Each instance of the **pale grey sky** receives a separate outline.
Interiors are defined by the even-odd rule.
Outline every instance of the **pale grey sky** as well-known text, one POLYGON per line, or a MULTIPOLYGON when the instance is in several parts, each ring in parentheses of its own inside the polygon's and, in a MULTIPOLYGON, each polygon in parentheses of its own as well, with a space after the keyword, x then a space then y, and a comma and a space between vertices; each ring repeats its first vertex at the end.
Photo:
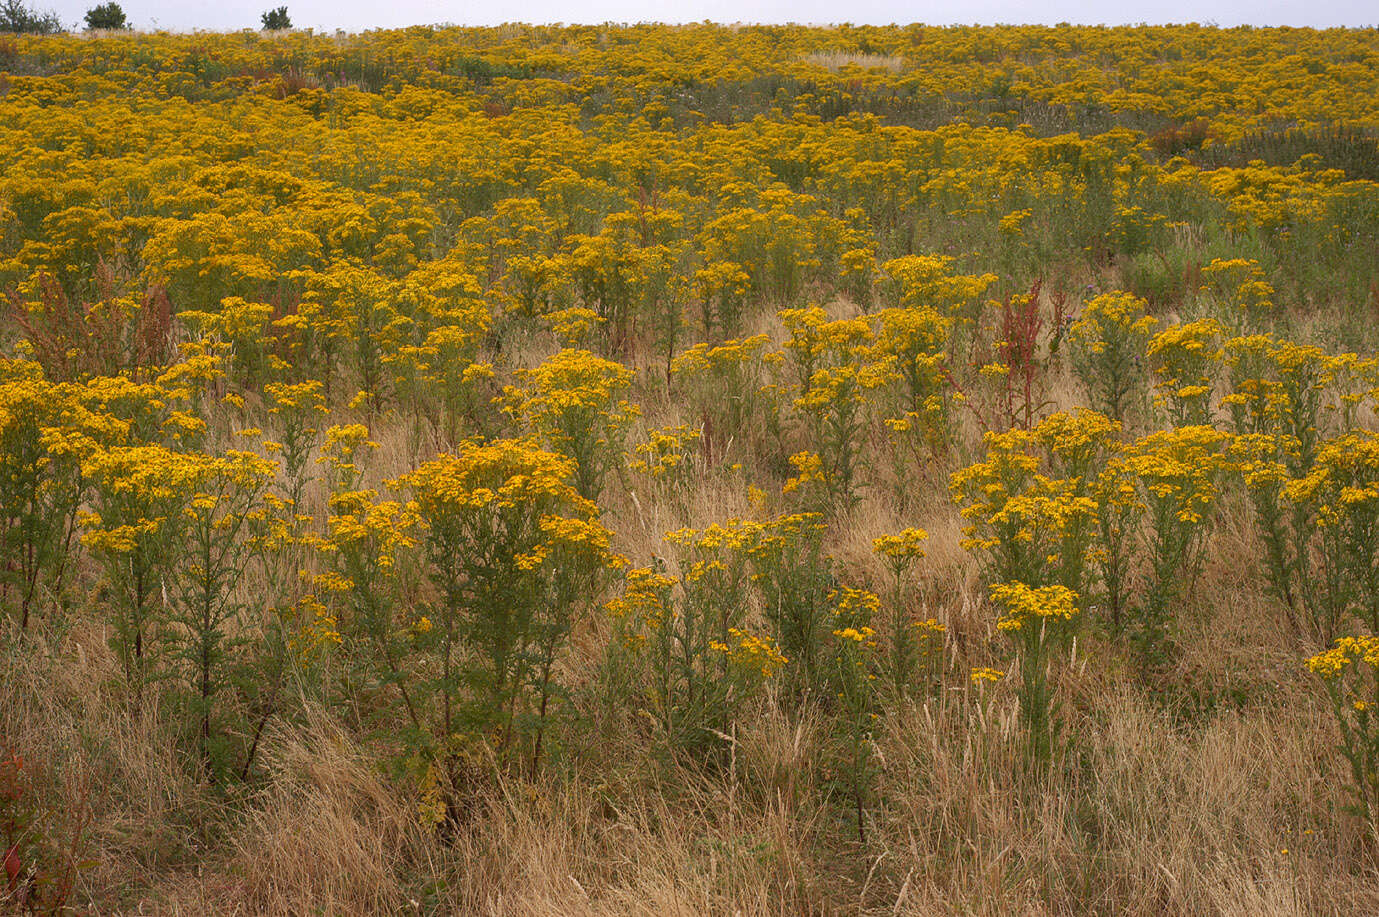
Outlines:
MULTIPOLYGON (((507 21, 580 23, 656 21, 690 22, 708 19, 718 22, 898 23, 1054 23, 1062 21, 1090 24, 1196 22, 1222 25, 1379 26, 1379 2, 1368 0, 1129 0, 1113 3, 1084 0, 1047 0, 1037 3, 1020 3, 1009 0, 917 0, 683 0, 673 3, 648 3, 643 0, 536 0, 517 4, 500 0, 333 0, 119 0, 134 27, 180 30, 257 28, 261 12, 286 2, 293 25, 302 28, 359 30, 447 22, 465 25, 491 25, 507 21)), ((80 23, 85 11, 102 0, 30 0, 29 5, 37 10, 55 10, 67 24, 80 23)))

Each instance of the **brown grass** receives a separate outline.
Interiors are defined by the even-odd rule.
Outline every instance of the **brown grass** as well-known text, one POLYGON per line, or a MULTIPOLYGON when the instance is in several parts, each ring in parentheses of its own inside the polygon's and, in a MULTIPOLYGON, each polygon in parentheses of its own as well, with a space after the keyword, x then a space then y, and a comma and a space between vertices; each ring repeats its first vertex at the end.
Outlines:
POLYGON ((885 70, 893 74, 901 72, 906 66, 905 58, 894 55, 883 55, 836 51, 834 52, 816 52, 808 55, 804 58, 807 63, 818 66, 835 73, 850 67, 859 68, 864 70, 875 69, 885 70))

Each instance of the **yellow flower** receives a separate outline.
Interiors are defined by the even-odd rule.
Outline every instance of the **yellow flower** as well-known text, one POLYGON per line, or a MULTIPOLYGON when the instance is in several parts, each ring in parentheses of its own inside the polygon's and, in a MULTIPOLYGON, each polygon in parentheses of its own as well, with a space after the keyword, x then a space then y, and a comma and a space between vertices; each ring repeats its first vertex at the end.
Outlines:
POLYGON ((991 588, 991 599, 1005 610, 997 624, 998 629, 1005 631, 1018 631, 1031 622, 1057 622, 1070 620, 1077 612, 1077 595, 1062 585, 1032 587, 1020 582, 994 584, 991 588))
POLYGON ((905 558, 916 558, 925 556, 921 546, 928 538, 927 532, 918 528, 908 528, 895 535, 886 535, 874 538, 872 544, 874 552, 890 559, 905 558))
POLYGON ((1311 672, 1326 680, 1334 680, 1349 670, 1363 666, 1373 672, 1379 672, 1379 637, 1365 635, 1354 637, 1344 637, 1337 639, 1333 647, 1314 655, 1307 660, 1306 665, 1311 672))
POLYGON ((1022 235, 1024 224, 1031 215, 1032 211, 1028 209, 1024 209, 1011 212, 1001 218, 998 224, 998 229, 1001 233, 1012 236, 1022 235))

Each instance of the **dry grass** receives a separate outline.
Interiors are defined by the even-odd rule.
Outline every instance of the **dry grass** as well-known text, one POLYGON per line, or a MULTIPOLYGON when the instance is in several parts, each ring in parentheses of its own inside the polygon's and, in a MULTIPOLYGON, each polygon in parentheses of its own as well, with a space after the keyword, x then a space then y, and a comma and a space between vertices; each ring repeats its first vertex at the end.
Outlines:
POLYGON ((868 54, 852 52, 834 51, 836 52, 816 52, 808 55, 803 59, 808 63, 836 73, 848 68, 858 68, 863 70, 876 69, 884 70, 894 74, 899 73, 905 68, 906 62, 903 57, 892 55, 868 54))

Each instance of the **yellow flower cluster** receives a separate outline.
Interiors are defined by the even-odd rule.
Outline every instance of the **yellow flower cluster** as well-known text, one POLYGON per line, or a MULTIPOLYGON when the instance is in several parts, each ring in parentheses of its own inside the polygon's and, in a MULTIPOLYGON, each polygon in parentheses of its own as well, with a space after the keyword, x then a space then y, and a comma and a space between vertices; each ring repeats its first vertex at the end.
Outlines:
POLYGON ((157 444, 117 447, 92 453, 82 463, 83 474, 95 483, 100 498, 95 511, 84 514, 82 542, 89 548, 109 553, 130 553, 164 528, 183 503, 191 500, 208 470, 204 457, 176 452, 157 444))
POLYGON ((355 460, 360 449, 379 449, 379 444, 369 439, 370 431, 365 424, 354 424, 334 425, 325 430, 325 440, 320 449, 320 462, 329 464, 339 473, 354 473, 358 471, 355 460))
POLYGON ((787 480, 782 487, 783 493, 790 494, 806 488, 813 484, 822 484, 825 480, 822 459, 816 452, 803 451, 790 456, 788 460, 790 464, 795 470, 796 474, 787 480))
POLYGON ((872 544, 874 552, 893 561, 913 559, 925 556, 922 546, 928 539, 928 533, 918 528, 908 528, 895 535, 884 535, 873 539, 872 544))
POLYGON ((593 500, 600 494, 607 471, 622 457, 622 442, 639 408, 622 397, 631 385, 632 372, 623 365, 583 350, 562 349, 533 370, 518 371, 526 386, 506 389, 507 410, 527 424, 533 433, 545 439, 554 450, 574 459, 576 484, 580 493, 593 500))
POLYGON ((1077 614, 1077 595, 1062 585, 1031 587, 1021 582, 995 583, 990 590, 992 600, 1003 608, 1003 613, 997 623, 998 630, 1007 631, 1017 631, 1031 624, 1046 625, 1070 620, 1077 614))
POLYGON ((875 631, 868 623, 881 606, 880 598, 874 593, 867 590, 843 585, 827 597, 834 619, 844 625, 833 630, 833 636, 871 647, 875 646, 875 631))
POLYGON ((1314 466, 1306 475, 1290 482, 1285 491, 1290 500, 1313 505, 1322 525, 1338 525, 1362 512, 1379 515, 1379 434, 1366 431, 1345 434, 1322 444, 1318 451, 1314 466))
POLYGON ((418 507, 424 518, 431 519, 457 512, 524 512, 543 501, 558 501, 590 514, 596 513, 596 507, 575 493, 569 482, 575 470, 571 459, 542 449, 526 440, 495 440, 486 443, 464 442, 457 453, 445 455, 424 464, 399 480, 414 490, 418 507))
POLYGON ((1340 677, 1345 670, 1363 665, 1379 673, 1379 637, 1365 635, 1356 637, 1342 637, 1337 640, 1334 646, 1309 658, 1306 663, 1308 670, 1324 679, 1333 680, 1340 677))
POLYGON ((630 470, 657 478, 673 477, 682 472, 690 454, 690 448, 702 438, 701 431, 682 424, 675 427, 649 431, 647 440, 634 446, 634 458, 628 465, 630 470))
POLYGON ((653 629, 661 628, 670 612, 669 593, 675 583, 675 579, 648 568, 636 568, 627 571, 624 590, 622 595, 607 602, 605 608, 619 619, 634 619, 638 626, 653 629))
POLYGON ((1212 427, 1197 425, 1152 433, 1141 439, 1119 457, 1117 464, 1139 480, 1149 497, 1168 508, 1179 523, 1193 525, 1201 523, 1208 508, 1215 503, 1220 491, 1220 477, 1225 468, 1224 448, 1229 440, 1228 436, 1212 427))
POLYGON ((1205 423, 1208 419, 1216 368, 1221 357, 1221 324, 1209 318, 1173 325, 1160 332, 1149 341, 1146 354, 1158 377, 1159 402, 1169 406, 1177 423, 1205 423))
MULTIPOLYGON (((1022 544, 1032 547, 1048 545, 1087 526, 1097 515, 1097 504, 1089 489, 1101 454, 1114 450, 1121 425, 1095 412, 1083 410, 1073 413, 1060 412, 1049 416, 1032 430, 1015 428, 1004 433, 986 433, 987 458, 955 473, 950 480, 950 491, 963 504, 961 515, 969 522, 964 527, 964 547, 970 550, 1001 551, 1022 544)), ((1041 547, 1040 562, 1050 552, 1041 547)))
POLYGON ((769 637, 755 635, 738 628, 730 628, 728 633, 732 643, 713 641, 709 644, 711 648, 726 655, 733 664, 760 674, 761 678, 770 678, 777 674, 788 661, 769 637))
POLYGON ((1273 306, 1274 287, 1265 279, 1266 274, 1256 260, 1242 258, 1226 259, 1216 258, 1202 269, 1202 274, 1208 281, 1207 289, 1213 292, 1233 309, 1237 310, 1248 320, 1254 320, 1270 311, 1273 306))
POLYGON ((1135 341, 1131 346, 1137 354, 1145 351, 1149 334, 1157 323, 1157 319, 1147 313, 1147 302, 1142 298, 1123 291, 1113 291, 1099 295, 1085 303, 1079 316, 1071 325, 1068 332, 1071 341, 1082 345, 1090 354, 1104 354, 1109 346, 1117 346, 1122 338, 1135 341))
MULTIPOLYGON (((395 501, 379 501, 375 490, 336 492, 329 500, 328 538, 314 542, 326 553, 337 553, 344 549, 365 550, 379 569, 385 571, 392 568, 401 552, 416 545, 419 522, 418 507, 414 504, 395 501)), ((323 587, 323 576, 317 576, 315 582, 318 589, 323 587)), ((326 591, 341 592, 342 588, 331 588, 326 591)))

